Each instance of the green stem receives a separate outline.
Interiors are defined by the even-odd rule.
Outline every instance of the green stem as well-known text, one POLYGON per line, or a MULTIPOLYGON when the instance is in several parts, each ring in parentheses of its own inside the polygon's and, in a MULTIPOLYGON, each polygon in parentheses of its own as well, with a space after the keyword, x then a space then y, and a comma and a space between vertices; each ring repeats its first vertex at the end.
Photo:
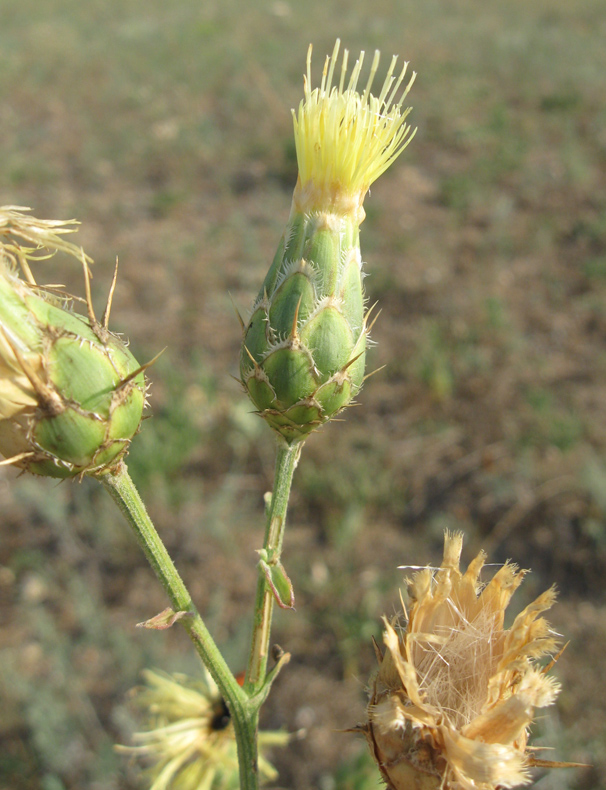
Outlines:
POLYGON ((175 612, 189 612, 180 621, 187 631, 198 653, 217 685, 230 710, 236 736, 240 769, 240 790, 258 790, 258 755, 257 734, 259 705, 250 699, 238 684, 195 607, 187 589, 154 526, 135 486, 128 473, 126 465, 122 463, 117 469, 98 478, 112 497, 126 518, 156 575, 167 593, 175 612))
MULTIPOLYGON (((286 521, 286 515, 293 476, 301 451, 302 443, 291 445, 280 445, 277 450, 273 492, 268 509, 264 543, 264 549, 271 564, 277 565, 280 561, 286 521)), ((260 566, 256 593, 252 640, 244 689, 252 695, 259 691, 265 682, 274 600, 274 596, 263 570, 260 566)))

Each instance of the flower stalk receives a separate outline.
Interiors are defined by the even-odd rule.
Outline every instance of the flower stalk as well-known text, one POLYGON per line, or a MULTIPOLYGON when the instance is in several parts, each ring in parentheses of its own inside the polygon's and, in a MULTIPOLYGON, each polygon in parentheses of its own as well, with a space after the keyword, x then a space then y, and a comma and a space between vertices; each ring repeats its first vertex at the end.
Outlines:
POLYGON ((276 594, 270 583, 272 569, 282 572, 281 556, 286 520, 286 516, 292 480, 299 459, 302 444, 289 445, 281 444, 277 450, 273 491, 267 509, 263 554, 267 559, 266 563, 260 563, 255 602, 253 630, 250 653, 244 688, 251 694, 259 692, 264 685, 268 660, 271 625, 276 594))
POLYGON ((250 698, 238 684, 198 612, 185 585, 152 522, 124 463, 116 469, 98 478, 126 518, 156 576, 164 588, 175 611, 189 613, 180 620, 186 630, 204 664, 228 706, 232 719, 237 743, 241 790, 258 790, 258 752, 257 739, 259 704, 250 698))

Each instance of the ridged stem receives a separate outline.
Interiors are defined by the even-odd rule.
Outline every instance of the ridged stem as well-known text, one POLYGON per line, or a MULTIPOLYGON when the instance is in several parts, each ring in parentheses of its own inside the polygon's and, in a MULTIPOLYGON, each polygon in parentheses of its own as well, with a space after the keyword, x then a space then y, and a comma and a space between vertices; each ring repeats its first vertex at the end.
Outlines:
POLYGON ((166 592, 175 612, 189 612, 180 621, 188 633, 198 653, 217 685, 230 710, 236 737, 240 770, 240 790, 258 790, 258 753, 257 732, 260 701, 250 699, 244 690, 239 686, 194 605, 190 595, 151 520, 136 488, 128 473, 126 465, 122 463, 117 469, 98 478, 114 500, 132 528, 147 559, 166 592))
MULTIPOLYGON (((290 445, 279 445, 277 449, 273 491, 267 511, 267 517, 264 541, 264 550, 273 565, 277 565, 280 561, 286 521, 286 515, 293 476, 301 452, 302 442, 290 445)), ((260 565, 256 594, 252 640, 244 688, 251 696, 260 690, 265 682, 274 602, 274 595, 263 569, 260 565)))

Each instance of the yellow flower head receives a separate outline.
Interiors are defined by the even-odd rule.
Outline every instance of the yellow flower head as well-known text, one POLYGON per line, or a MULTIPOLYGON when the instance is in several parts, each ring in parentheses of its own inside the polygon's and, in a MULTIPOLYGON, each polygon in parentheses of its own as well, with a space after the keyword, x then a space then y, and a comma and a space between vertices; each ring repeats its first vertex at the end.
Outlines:
MULTIPOLYGON (((235 790, 239 789, 237 749, 234 732, 227 709, 212 678, 205 672, 204 679, 194 680, 182 675, 171 675, 147 670, 143 673, 147 686, 138 691, 136 701, 147 714, 146 729, 133 735, 136 745, 131 747, 119 746, 120 751, 145 757, 152 764, 148 772, 151 779, 150 790, 235 790)), ((259 750, 286 744, 290 738, 287 732, 259 732, 259 750)), ((276 771, 261 752, 259 759, 260 775, 266 780, 273 780, 278 776, 276 771)))
POLYGON ((555 598, 554 589, 547 590, 517 616, 509 630, 504 628, 504 611, 526 572, 507 562, 485 586, 478 579, 486 558, 481 552, 463 574, 459 569, 463 535, 446 533, 443 564, 437 571, 427 568, 416 573, 410 583, 411 606, 406 627, 401 629, 386 622, 384 640, 387 648, 372 688, 366 734, 383 776, 392 790, 493 790, 527 784, 530 780, 528 768, 539 763, 527 751, 528 726, 532 723, 535 708, 552 705, 559 691, 558 684, 535 662, 556 648, 553 632, 541 614, 552 606, 555 598))
POLYGON ((362 208, 364 197, 370 186, 395 160, 415 134, 405 121, 411 108, 401 108, 415 77, 414 72, 398 98, 406 74, 408 63, 404 64, 398 75, 394 75, 397 57, 393 57, 378 97, 370 92, 379 65, 380 53, 376 50, 366 85, 362 93, 357 90, 364 57, 362 51, 348 80, 348 50, 344 50, 339 78, 334 77, 341 42, 337 39, 331 58, 327 56, 320 86, 312 90, 311 67, 311 45, 308 51, 304 89, 305 97, 301 102, 297 113, 293 110, 294 128, 299 174, 294 200, 295 207, 300 211, 329 210, 338 213, 358 213, 361 221, 364 216, 362 208))

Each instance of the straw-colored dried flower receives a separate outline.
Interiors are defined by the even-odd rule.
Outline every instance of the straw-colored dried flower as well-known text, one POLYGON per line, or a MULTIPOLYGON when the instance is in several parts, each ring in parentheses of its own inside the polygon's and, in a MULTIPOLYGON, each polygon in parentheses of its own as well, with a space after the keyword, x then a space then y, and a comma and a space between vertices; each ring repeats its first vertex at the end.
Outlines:
POLYGON ((412 602, 405 628, 386 621, 384 640, 387 647, 372 687, 366 734, 384 779, 392 790, 491 790, 516 787, 530 782, 529 767, 546 762, 536 760, 527 746, 528 731, 537 709, 553 704, 560 688, 555 680, 537 662, 556 648, 554 634, 541 614, 552 606, 555 596, 554 588, 547 590, 517 616, 509 629, 504 629, 504 611, 526 573, 508 561, 486 585, 478 579, 486 558, 482 551, 463 574, 459 569, 463 534, 445 534, 444 558, 440 569, 426 568, 415 573, 409 587, 412 602))
MULTIPOLYGON (((233 728, 228 711, 211 677, 205 671, 204 678, 194 680, 183 675, 172 675, 149 670, 144 672, 146 686, 136 691, 136 702, 147 715, 146 729, 133 735, 135 746, 118 746, 118 750, 143 757, 150 766, 147 772, 151 780, 150 790, 235 790, 239 789, 237 748, 233 728)), ((262 752, 270 747, 285 745, 290 739, 289 733, 276 731, 261 731, 259 735, 259 772, 262 779, 268 781, 277 779, 277 772, 262 752)))

